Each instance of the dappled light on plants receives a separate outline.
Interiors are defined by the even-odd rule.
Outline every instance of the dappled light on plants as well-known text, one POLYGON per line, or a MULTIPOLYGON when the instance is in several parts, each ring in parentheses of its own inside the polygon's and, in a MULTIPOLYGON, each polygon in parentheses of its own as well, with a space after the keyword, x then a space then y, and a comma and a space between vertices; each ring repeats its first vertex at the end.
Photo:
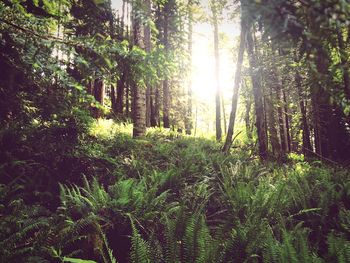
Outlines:
POLYGON ((92 123, 89 129, 89 133, 90 135, 100 139, 113 139, 114 136, 118 133, 124 133, 130 135, 132 134, 132 125, 127 123, 119 124, 115 123, 112 119, 98 119, 92 123))
POLYGON ((344 0, 302 0, 219 1, 209 0, 93 0, 27 1, 8 0, 0 2, 0 262, 144 263, 317 262, 350 262, 350 118, 350 77, 349 73, 350 37, 350 4, 344 0))

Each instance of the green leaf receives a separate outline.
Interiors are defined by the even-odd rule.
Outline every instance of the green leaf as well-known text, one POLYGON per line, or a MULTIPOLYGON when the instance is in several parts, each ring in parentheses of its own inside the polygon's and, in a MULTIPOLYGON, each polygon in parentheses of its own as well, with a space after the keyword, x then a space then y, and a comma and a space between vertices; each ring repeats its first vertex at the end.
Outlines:
POLYGON ((78 263, 98 263, 95 261, 91 260, 87 260, 75 258, 64 257, 63 260, 63 262, 78 263))
POLYGON ((112 69, 113 67, 112 61, 108 58, 104 57, 104 60, 106 64, 109 69, 112 69))
POLYGON ((106 2, 106 0, 93 0, 93 2, 97 5, 98 5, 102 4, 106 2))

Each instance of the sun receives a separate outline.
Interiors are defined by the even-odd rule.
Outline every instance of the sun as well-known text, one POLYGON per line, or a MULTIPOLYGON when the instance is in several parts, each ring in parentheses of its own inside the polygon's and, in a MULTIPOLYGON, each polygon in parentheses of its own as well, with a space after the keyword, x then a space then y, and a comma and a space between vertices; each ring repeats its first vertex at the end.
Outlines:
POLYGON ((215 95, 215 90, 216 82, 214 72, 215 59, 213 54, 213 50, 211 50, 211 44, 207 36, 199 35, 195 37, 196 39, 193 44, 192 65, 192 87, 193 95, 196 99, 207 102, 211 101, 215 95))
MULTIPOLYGON (((192 61, 192 74, 191 79, 193 95, 194 107, 199 107, 199 114, 198 118, 201 126, 207 131, 214 130, 215 110, 215 98, 217 82, 216 83, 214 48, 213 41, 214 39, 212 26, 208 23, 201 23, 194 26, 192 61)), ((232 98, 232 93, 234 82, 234 74, 236 66, 236 60, 232 46, 234 46, 239 35, 239 27, 234 23, 224 23, 221 27, 221 37, 219 53, 220 55, 220 68, 219 72, 220 86, 222 97, 222 102, 224 106, 226 118, 227 120, 230 110, 230 102, 232 98)))

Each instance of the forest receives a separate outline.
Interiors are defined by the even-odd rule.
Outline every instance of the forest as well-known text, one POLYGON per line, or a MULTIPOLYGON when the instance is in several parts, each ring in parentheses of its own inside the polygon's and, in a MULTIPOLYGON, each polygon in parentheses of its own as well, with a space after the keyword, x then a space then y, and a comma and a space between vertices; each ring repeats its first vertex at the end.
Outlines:
POLYGON ((350 2, 346 0, 31 0, 1 0, 0 5, 0 263, 40 262, 101 263, 237 263, 350 262, 350 2))

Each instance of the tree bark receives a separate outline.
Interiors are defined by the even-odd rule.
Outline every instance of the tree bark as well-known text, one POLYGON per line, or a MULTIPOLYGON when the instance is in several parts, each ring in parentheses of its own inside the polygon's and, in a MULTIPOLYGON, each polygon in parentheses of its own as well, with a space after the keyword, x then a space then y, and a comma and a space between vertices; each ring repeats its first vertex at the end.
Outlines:
POLYGON ((315 141, 316 153, 326 158, 330 158, 330 150, 329 125, 331 118, 331 111, 329 103, 329 95, 321 83, 324 82, 326 76, 328 72, 328 62, 327 55, 322 46, 317 47, 316 61, 315 61, 318 73, 317 79, 318 77, 319 81, 317 83, 313 83, 311 91, 311 95, 313 106, 314 123, 315 135, 315 141))
MULTIPOLYGON (((134 123, 133 132, 133 138, 144 136, 146 131, 146 98, 145 91, 146 87, 140 83, 135 83, 134 88, 133 101, 134 99, 133 106, 134 104, 133 111, 133 119, 134 123)), ((133 27, 134 39, 134 44, 140 48, 145 50, 144 33, 144 29, 141 17, 137 13, 138 9, 142 7, 142 2, 143 1, 139 0, 135 2, 132 10, 133 14, 133 21, 134 29, 133 27)))
POLYGON ((246 90, 245 95, 245 117, 244 117, 246 129, 246 133, 248 140, 252 140, 253 138, 252 130, 253 132, 251 121, 251 116, 250 116, 252 104, 252 97, 246 83, 244 79, 242 81, 242 89, 246 90))
MULTIPOLYGON (((170 128, 170 98, 169 81, 168 76, 166 76, 164 81, 163 82, 163 124, 164 128, 170 128)), ((163 39, 163 43, 167 54, 169 51, 169 38, 168 40, 169 34, 169 19, 170 11, 172 3, 173 0, 170 0, 166 2, 164 9, 164 15, 163 28, 164 32, 163 39)))
POLYGON ((284 90, 281 92, 283 93, 284 109, 284 115, 286 128, 287 144, 287 152, 291 152, 291 141, 290 128, 290 124, 288 110, 288 103, 286 94, 284 90))
POLYGON ((151 127, 159 127, 160 125, 160 111, 159 90, 159 86, 156 86, 155 89, 152 89, 151 100, 151 127))
POLYGON ((189 65, 189 80, 187 94, 187 110, 185 118, 185 131, 187 135, 190 135, 193 127, 192 118, 192 78, 191 73, 192 75, 192 59, 193 43, 192 45, 193 39, 193 24, 192 22, 193 18, 193 14, 192 10, 193 0, 188 0, 188 45, 189 65))
POLYGON ((224 127, 223 132, 224 136, 227 132, 227 119, 225 106, 224 99, 222 92, 220 93, 221 107, 222 105, 223 126, 224 127))
POLYGON ((267 107, 266 109, 268 117, 268 126, 273 155, 278 159, 281 157, 281 145, 280 145, 277 133, 274 105, 273 98, 273 91, 271 85, 270 88, 270 95, 267 100, 267 107))
MULTIPOLYGON (((160 127, 161 125, 160 120, 161 94, 162 87, 163 83, 163 81, 162 81, 156 85, 152 90, 151 95, 151 126, 154 127, 160 127)), ((156 14, 156 27, 158 30, 158 44, 164 44, 164 36, 163 32, 164 28, 164 24, 163 20, 162 11, 163 11, 161 6, 159 2, 157 5, 156 14)))
POLYGON ((123 72, 120 78, 117 82, 117 86, 116 103, 116 113, 120 114, 121 115, 123 114, 124 102, 124 97, 126 77, 126 73, 124 72, 123 72))
POLYGON ((283 155, 289 151, 287 133, 287 126, 286 122, 285 113, 283 112, 285 108, 285 104, 283 94, 282 88, 284 88, 280 85, 279 81, 276 86, 277 90, 276 90, 277 110, 278 115, 279 131, 281 146, 281 150, 283 155))
POLYGON ((169 116, 170 108, 170 96, 169 83, 167 79, 163 81, 163 127, 166 128, 170 128, 170 120, 169 116))
POLYGON ((116 106, 116 93, 115 86, 113 85, 111 85, 111 93, 110 97, 111 101, 111 105, 113 113, 115 114, 117 113, 116 106))
POLYGON ((310 132, 309 127, 307 121, 307 110, 305 105, 304 96, 302 92, 301 80, 302 80, 300 75, 297 71, 295 77, 295 81, 297 88, 299 99, 299 104, 301 112, 301 117, 302 129, 303 135, 302 133, 303 148, 302 146, 304 156, 306 157, 310 157, 313 151, 312 150, 311 142, 310 137, 310 132))
POLYGON ((122 0, 122 8, 121 23, 121 36, 123 39, 124 35, 125 19, 125 8, 126 0, 122 0))
MULTIPOLYGON (((151 96, 152 88, 150 83, 147 83, 146 94, 146 127, 150 127, 151 125, 151 96)), ((147 53, 151 52, 151 29, 149 24, 148 22, 144 28, 144 33, 145 49, 147 53)), ((150 0, 145 0, 145 4, 147 19, 151 19, 151 10, 152 6, 150 0)))
MULTIPOLYGON (((241 26, 240 41, 238 53, 237 63, 235 75, 233 93, 229 123, 227 134, 225 142, 223 149, 223 152, 228 152, 230 148, 232 143, 232 139, 234 131, 234 127, 236 116, 237 107, 238 101, 239 90, 241 83, 241 72, 243 61, 246 42, 249 29, 249 26, 245 18, 244 10, 241 7, 241 26)), ((251 44, 250 48, 253 48, 252 43, 251 44)), ((250 52, 251 58, 253 56, 250 52)), ((248 50, 252 52, 254 51, 248 50)))
POLYGON ((124 87, 126 88, 125 101, 125 113, 126 117, 130 117, 130 85, 128 84, 124 87))
POLYGON ((218 21, 218 16, 217 18, 218 12, 217 7, 215 3, 217 1, 212 1, 212 8, 211 6, 213 16, 214 38, 214 45, 215 67, 216 89, 215 99, 216 119, 216 139, 217 141, 221 141, 222 136, 221 121, 221 113, 220 96, 221 92, 220 87, 220 65, 219 46, 219 42, 218 21))
MULTIPOLYGON (((102 79, 95 79, 93 89, 93 94, 95 99, 99 104, 103 106, 104 105, 105 89, 104 83, 102 79)), ((102 116, 102 112, 99 108, 95 107, 93 109, 93 115, 95 118, 99 118, 102 116)))
MULTIPOLYGON (((331 101, 331 89, 327 87, 332 83, 331 74, 329 71, 329 66, 331 62, 331 55, 328 46, 324 45, 323 41, 313 42, 313 49, 316 68, 317 72, 310 70, 311 74, 314 74, 315 82, 314 80, 311 86, 311 95, 313 110, 315 136, 315 143, 316 153, 326 159, 336 160, 341 159, 343 154, 347 152, 348 143, 346 126, 342 112, 336 104, 331 101)), ((324 32, 320 26, 320 22, 310 17, 309 26, 311 32, 322 39, 322 35, 324 32)), ((342 37, 341 37, 338 44, 342 44, 342 37)))
POLYGON ((259 150, 259 155, 262 160, 267 159, 268 155, 267 148, 267 137, 266 135, 267 131, 264 116, 263 97, 261 84, 259 76, 259 70, 256 55, 254 49, 254 42, 252 32, 247 33, 247 51, 249 60, 250 68, 250 72, 252 80, 254 100, 255 104, 256 122, 259 150))

